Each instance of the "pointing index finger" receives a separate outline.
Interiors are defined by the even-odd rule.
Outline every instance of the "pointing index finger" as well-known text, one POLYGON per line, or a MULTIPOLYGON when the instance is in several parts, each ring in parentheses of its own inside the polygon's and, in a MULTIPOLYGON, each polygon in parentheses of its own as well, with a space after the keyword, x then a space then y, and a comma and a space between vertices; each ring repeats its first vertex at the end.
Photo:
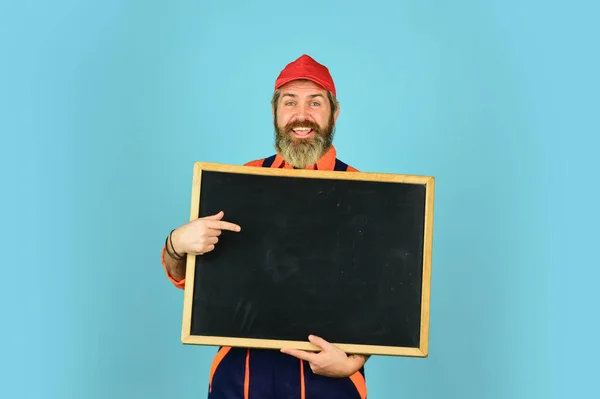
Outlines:
POLYGON ((208 227, 210 228, 224 230, 228 230, 237 232, 241 231, 241 227, 239 225, 232 223, 224 221, 211 221, 208 223, 208 227))

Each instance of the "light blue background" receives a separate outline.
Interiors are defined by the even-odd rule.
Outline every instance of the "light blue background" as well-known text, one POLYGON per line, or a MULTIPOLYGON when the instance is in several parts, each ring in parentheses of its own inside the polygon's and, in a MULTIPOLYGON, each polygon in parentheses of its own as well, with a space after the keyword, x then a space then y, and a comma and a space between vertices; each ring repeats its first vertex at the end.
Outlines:
POLYGON ((273 153, 269 102, 275 78, 284 65, 306 52, 332 69, 342 107, 335 142, 341 158, 361 170, 436 176, 430 355, 427 359, 373 357, 367 367, 370 398, 409 398, 510 399, 598 397, 599 216, 598 159, 600 107, 598 1, 395 1, 327 2, 85 1, 4 1, 0 3, 0 124, 2 155, 2 325, 0 339, 0 398, 204 398, 214 348, 183 346, 180 342, 182 293, 167 282, 158 257, 167 232, 188 219, 193 162, 202 161, 238 164, 273 153))

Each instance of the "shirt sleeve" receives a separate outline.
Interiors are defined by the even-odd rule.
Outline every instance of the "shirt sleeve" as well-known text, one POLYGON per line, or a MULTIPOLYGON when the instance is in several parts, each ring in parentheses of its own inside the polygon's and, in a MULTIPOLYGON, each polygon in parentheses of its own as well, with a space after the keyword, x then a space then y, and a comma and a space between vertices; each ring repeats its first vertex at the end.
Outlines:
POLYGON ((183 289, 185 288, 185 278, 181 279, 182 280, 177 280, 172 276, 170 274, 166 266, 165 260, 164 259, 166 248, 163 246, 161 253, 161 262, 162 264, 167 277, 176 288, 183 289))

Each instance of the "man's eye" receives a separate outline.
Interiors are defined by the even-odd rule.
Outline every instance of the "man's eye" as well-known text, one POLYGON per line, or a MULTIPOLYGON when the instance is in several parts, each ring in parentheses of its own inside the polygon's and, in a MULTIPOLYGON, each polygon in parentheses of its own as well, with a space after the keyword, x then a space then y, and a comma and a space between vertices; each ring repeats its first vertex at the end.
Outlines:
POLYGON ((295 103, 291 102, 286 102, 285 105, 287 106, 291 106, 295 103))
POLYGON ((318 106, 321 104, 317 102, 312 102, 312 105, 314 106, 318 106))

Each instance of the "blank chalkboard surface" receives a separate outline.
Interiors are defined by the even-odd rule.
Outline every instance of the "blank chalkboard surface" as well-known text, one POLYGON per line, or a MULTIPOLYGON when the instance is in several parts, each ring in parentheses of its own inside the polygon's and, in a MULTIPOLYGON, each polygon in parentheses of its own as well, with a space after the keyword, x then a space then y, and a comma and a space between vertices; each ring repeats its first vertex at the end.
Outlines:
POLYGON ((182 343, 191 344, 279 349, 285 347, 312 350, 318 349, 308 341, 308 334, 315 334, 351 353, 412 356, 428 356, 428 342, 434 184, 434 177, 356 172, 313 171, 195 163, 190 218, 195 219, 224 211, 226 220, 241 225, 240 233, 224 231, 214 251, 201 256, 188 255, 182 331, 182 343))

